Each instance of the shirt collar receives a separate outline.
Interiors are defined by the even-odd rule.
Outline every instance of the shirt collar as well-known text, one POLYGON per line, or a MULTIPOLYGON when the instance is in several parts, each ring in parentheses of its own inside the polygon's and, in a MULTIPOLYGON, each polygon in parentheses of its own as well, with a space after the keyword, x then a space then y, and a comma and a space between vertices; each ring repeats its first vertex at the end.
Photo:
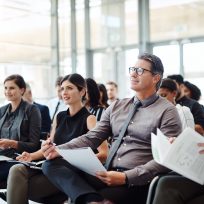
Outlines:
POLYGON ((154 94, 147 98, 148 99, 143 100, 139 100, 137 97, 136 95, 134 98, 134 99, 133 103, 137 103, 139 101, 142 103, 142 107, 146 107, 150 105, 156 101, 159 97, 156 92, 155 94, 154 92, 154 94))

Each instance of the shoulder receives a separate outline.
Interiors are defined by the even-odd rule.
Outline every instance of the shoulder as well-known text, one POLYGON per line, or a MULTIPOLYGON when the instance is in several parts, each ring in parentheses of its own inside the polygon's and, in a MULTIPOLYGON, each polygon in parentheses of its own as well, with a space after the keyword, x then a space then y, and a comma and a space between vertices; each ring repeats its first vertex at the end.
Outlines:
POLYGON ((41 104, 34 102, 34 106, 35 104, 39 109, 43 111, 44 110, 48 110, 48 106, 47 106, 43 104, 41 104))
POLYGON ((7 109, 10 105, 11 104, 6 104, 8 105, 5 105, 1 107, 0 108, 0 116, 1 116, 5 113, 7 109))
POLYGON ((95 127, 96 125, 97 120, 95 116, 93 115, 89 115, 87 118, 87 126, 89 130, 95 127))
POLYGON ((34 112, 39 112, 40 113, 39 109, 36 105, 28 103, 29 102, 23 101, 21 107, 24 108, 25 108, 25 112, 27 113, 34 112))
POLYGON ((158 100, 155 101, 154 105, 158 108, 162 110, 168 109, 172 109, 176 110, 176 109, 175 105, 168 101, 167 99, 160 96, 159 96, 158 100))
POLYGON ((115 101, 112 103, 111 104, 108 108, 115 108, 113 109, 117 108, 120 108, 121 106, 121 108, 125 106, 127 106, 131 104, 132 104, 133 100, 133 98, 126 98, 122 99, 119 99, 115 101))

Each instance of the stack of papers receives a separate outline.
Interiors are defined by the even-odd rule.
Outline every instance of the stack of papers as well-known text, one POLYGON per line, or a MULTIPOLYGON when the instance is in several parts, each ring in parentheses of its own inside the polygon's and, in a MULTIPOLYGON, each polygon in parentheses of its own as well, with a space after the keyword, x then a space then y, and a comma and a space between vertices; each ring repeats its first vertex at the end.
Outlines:
POLYGON ((186 128, 171 145, 167 138, 158 128, 156 136, 153 132, 151 135, 151 140, 152 150, 153 156, 155 161, 164 166, 190 179, 200 184, 204 184, 204 154, 199 154, 200 148, 196 145, 199 143, 204 143, 204 137, 199 134, 190 128, 186 128))

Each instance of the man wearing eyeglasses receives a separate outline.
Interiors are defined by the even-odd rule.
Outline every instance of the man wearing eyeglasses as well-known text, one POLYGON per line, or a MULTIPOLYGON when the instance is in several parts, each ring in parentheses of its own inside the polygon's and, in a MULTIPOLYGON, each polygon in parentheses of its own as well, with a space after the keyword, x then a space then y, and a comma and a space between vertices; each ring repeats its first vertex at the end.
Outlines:
POLYGON ((94 150, 105 140, 112 134, 112 141, 108 157, 105 165, 108 171, 96 172, 96 176, 91 176, 83 172, 78 170, 59 157, 55 147, 48 140, 43 144, 42 149, 47 160, 43 166, 43 171, 50 181, 65 193, 77 204, 108 204, 112 203, 119 204, 145 204, 147 193, 151 180, 157 175, 161 173, 168 172, 168 169, 160 165, 153 160, 151 145, 151 132, 155 133, 158 127, 163 133, 169 137, 175 137, 181 133, 181 122, 175 106, 163 98, 158 96, 156 93, 159 87, 163 74, 163 66, 161 60, 155 55, 145 53, 139 56, 137 62, 134 67, 129 67, 130 79, 130 88, 135 91, 135 96, 130 99, 124 99, 113 102, 106 110, 96 128, 84 135, 65 144, 58 146, 58 148, 70 149, 90 146, 94 150))

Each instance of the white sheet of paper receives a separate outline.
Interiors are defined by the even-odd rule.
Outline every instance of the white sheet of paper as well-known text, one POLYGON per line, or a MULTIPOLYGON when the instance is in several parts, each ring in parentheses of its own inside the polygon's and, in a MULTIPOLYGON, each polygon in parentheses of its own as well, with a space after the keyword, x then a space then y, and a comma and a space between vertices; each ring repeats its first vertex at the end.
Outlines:
POLYGON ((199 154, 199 149, 203 149, 202 148, 198 148, 197 143, 204 143, 204 137, 200 135, 192 129, 190 128, 186 128, 178 137, 173 143, 174 144, 167 144, 165 140, 166 136, 165 136, 160 132, 162 131, 158 131, 157 136, 152 133, 152 150, 153 156, 155 160, 156 161, 162 165, 166 166, 167 168, 171 169, 180 174, 194 181, 203 185, 204 183, 204 155, 199 154))
POLYGON ((13 159, 2 155, 0 155, 0 161, 6 161, 11 160, 13 159))
POLYGON ((71 164, 76 167, 85 172, 94 176, 97 171, 106 171, 105 167, 102 164, 89 146, 84 148, 70 149, 59 149, 57 148, 58 153, 66 160, 71 164))

